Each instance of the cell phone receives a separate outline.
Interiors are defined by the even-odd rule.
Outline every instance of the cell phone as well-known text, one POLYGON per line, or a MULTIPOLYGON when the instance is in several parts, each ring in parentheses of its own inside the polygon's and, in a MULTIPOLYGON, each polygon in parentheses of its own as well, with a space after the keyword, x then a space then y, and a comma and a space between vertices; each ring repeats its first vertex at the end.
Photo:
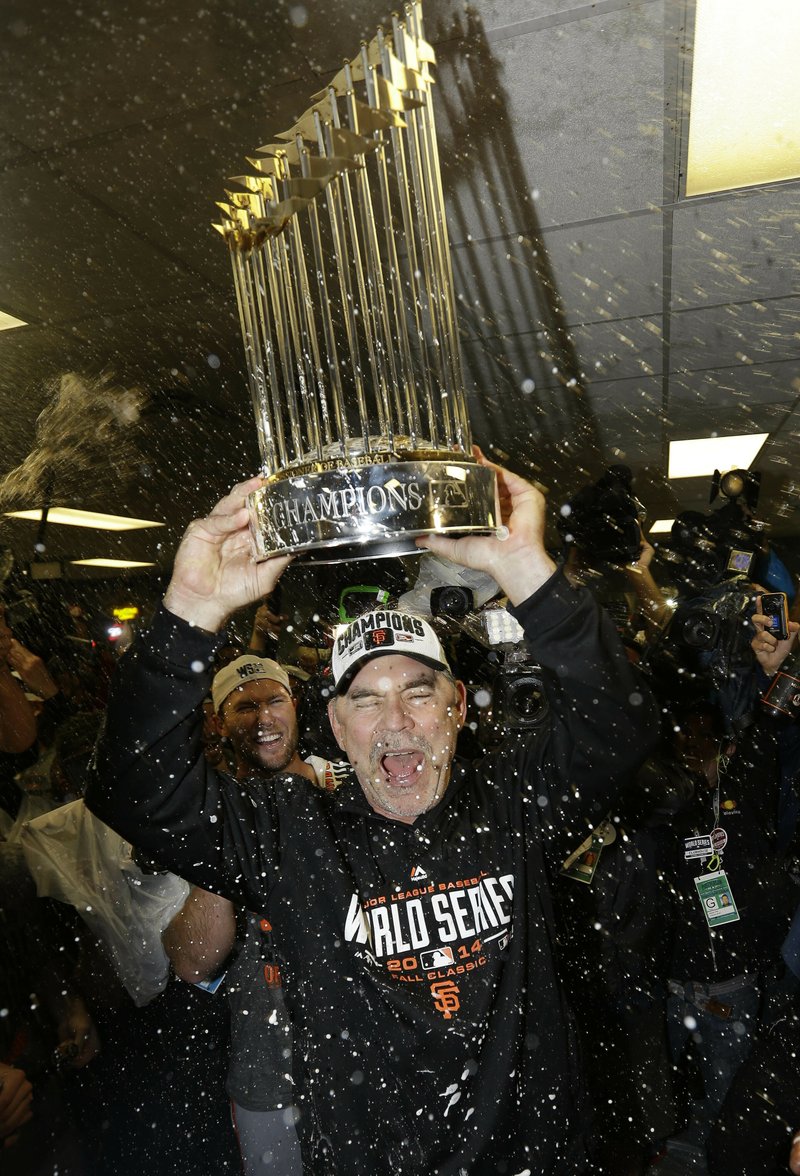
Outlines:
POLYGON ((761 598, 761 613, 769 618, 769 632, 779 640, 785 640, 789 636, 788 621, 788 604, 787 595, 782 592, 763 594, 761 598))

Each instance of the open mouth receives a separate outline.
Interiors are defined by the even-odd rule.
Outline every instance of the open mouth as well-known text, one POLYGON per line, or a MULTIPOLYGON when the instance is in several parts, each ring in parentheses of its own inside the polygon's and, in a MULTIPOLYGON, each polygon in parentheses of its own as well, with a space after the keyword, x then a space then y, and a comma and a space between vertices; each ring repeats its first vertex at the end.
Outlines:
POLYGON ((270 746, 280 742, 283 737, 279 734, 273 734, 265 735, 267 734, 257 736, 254 741, 259 746, 270 746))
POLYGON ((392 751, 383 755, 380 760, 380 765, 389 784, 396 787, 408 787, 417 785, 425 763, 425 755, 417 749, 392 751))

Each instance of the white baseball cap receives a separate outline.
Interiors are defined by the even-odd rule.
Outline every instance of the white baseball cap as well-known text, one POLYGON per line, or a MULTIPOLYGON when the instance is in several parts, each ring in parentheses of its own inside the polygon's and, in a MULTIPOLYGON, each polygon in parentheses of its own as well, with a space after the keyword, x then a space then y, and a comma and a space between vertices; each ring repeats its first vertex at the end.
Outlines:
POLYGON ((291 683, 288 675, 281 665, 271 659, 261 658, 251 655, 244 655, 232 661, 216 674, 212 683, 212 698, 215 712, 219 711, 226 698, 238 687, 252 681, 267 679, 281 684, 291 694, 291 683))
POLYGON ((331 669, 336 693, 343 693, 363 664, 375 657, 394 654, 413 658, 440 670, 449 671, 449 666, 439 639, 430 624, 418 616, 394 610, 379 610, 362 615, 347 625, 339 627, 336 631, 331 661, 331 669))

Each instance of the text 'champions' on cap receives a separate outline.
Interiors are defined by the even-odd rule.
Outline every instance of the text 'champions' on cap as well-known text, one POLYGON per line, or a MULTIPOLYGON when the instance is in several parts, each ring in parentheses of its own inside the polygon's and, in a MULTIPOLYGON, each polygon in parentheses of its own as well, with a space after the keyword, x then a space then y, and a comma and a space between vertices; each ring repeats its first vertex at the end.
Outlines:
POLYGON ((449 671, 449 666, 439 639, 430 624, 420 617, 392 610, 379 610, 361 616, 346 626, 341 626, 336 633, 331 662, 332 675, 337 693, 342 693, 348 686, 362 665, 376 656, 395 654, 413 658, 440 670, 449 671))

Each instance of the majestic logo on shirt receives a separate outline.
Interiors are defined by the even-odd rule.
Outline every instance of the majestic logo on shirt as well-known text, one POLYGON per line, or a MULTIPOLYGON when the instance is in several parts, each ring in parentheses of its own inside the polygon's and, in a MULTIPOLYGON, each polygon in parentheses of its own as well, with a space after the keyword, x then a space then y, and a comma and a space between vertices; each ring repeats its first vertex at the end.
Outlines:
POLYGON ((418 864, 411 872, 410 877, 412 881, 417 881, 427 879, 428 876, 425 870, 418 864))

